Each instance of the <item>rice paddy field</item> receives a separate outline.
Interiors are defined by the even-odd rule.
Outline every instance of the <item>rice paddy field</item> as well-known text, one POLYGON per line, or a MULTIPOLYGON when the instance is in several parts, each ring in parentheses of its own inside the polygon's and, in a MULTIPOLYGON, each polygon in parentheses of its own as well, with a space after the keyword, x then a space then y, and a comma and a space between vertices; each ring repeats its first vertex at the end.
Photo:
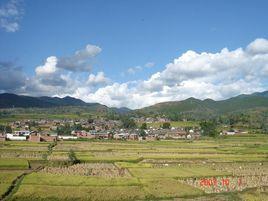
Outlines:
POLYGON ((4 200, 41 200, 45 201, 52 200, 93 200, 97 201, 128 200, 182 200, 193 201, 218 200, 223 201, 228 200, 259 200, 263 201, 268 200, 268 135, 252 134, 238 136, 231 136, 219 139, 202 139, 194 141, 181 140, 141 142, 127 141, 60 141, 52 145, 48 143, 16 142, 7 141, 0 144, 0 197, 4 200), (72 161, 70 157, 71 151, 76 160, 72 161))

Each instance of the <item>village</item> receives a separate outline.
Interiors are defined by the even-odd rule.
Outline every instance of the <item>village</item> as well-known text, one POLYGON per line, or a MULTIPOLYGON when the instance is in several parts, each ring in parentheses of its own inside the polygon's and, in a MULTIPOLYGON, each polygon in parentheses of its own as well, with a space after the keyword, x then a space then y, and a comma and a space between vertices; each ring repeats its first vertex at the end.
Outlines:
MULTIPOLYGON (((143 126, 134 128, 123 128, 120 120, 97 119, 91 120, 82 119, 78 120, 43 120, 45 119, 37 120, 26 120, 16 121, 9 124, 9 129, 0 132, 0 141, 11 140, 19 141, 42 142, 51 142, 61 140, 91 140, 89 139, 117 140, 151 141, 158 140, 198 140, 201 136, 201 130, 200 126, 179 126, 175 127, 170 125, 167 119, 163 118, 159 118, 155 119, 151 118, 140 118, 134 120, 143 126), (157 122, 162 124, 158 128, 146 125, 157 121, 157 122)), ((226 130, 221 132, 220 135, 234 135, 240 133, 244 134, 248 131, 233 130, 226 130)))

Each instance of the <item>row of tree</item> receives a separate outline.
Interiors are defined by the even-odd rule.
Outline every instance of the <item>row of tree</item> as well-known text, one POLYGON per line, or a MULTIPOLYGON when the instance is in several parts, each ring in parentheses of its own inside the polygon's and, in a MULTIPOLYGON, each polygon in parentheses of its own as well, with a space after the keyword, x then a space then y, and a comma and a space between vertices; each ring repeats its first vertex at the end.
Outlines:
POLYGON ((3 133, 12 133, 12 129, 11 126, 7 125, 0 125, 0 132, 3 133))

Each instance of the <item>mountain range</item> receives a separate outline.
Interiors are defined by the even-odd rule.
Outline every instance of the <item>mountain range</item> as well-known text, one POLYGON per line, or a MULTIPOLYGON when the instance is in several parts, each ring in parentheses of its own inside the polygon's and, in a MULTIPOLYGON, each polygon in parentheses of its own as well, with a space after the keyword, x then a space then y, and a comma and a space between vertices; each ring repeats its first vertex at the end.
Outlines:
POLYGON ((85 107, 91 111, 102 112, 114 111, 120 114, 126 113, 130 111, 130 109, 124 107, 120 108, 110 108, 106 106, 99 103, 87 103, 79 99, 73 97, 67 96, 63 98, 55 97, 42 96, 40 97, 35 97, 20 95, 18 95, 10 93, 4 93, 0 94, 0 108, 48 108, 59 107, 70 106, 81 107, 85 107))
POLYGON ((240 112, 256 111, 257 110, 268 109, 268 91, 263 92, 257 92, 249 95, 243 94, 224 100, 217 101, 210 99, 201 100, 193 98, 192 97, 185 100, 179 101, 175 101, 159 103, 151 106, 140 109, 135 112, 142 114, 162 114, 167 115, 174 114, 178 114, 186 116, 195 116, 199 118, 207 118, 211 116, 220 115, 229 113, 240 112))
POLYGON ((80 106, 98 108, 106 109, 110 109, 119 113, 129 113, 129 112, 142 115, 155 114, 168 114, 172 113, 183 114, 197 115, 201 117, 203 116, 205 117, 210 115, 219 114, 223 114, 233 112, 245 111, 257 109, 261 108, 268 109, 268 90, 263 92, 258 92, 248 95, 244 94, 224 100, 217 101, 210 99, 200 100, 192 97, 181 101, 173 101, 160 103, 147 107, 135 110, 131 110, 125 107, 121 108, 110 108, 104 105, 97 103, 87 103, 79 99, 74 98, 69 96, 63 98, 55 97, 46 97, 48 96, 36 97, 26 96, 7 93, 0 94, 0 108, 31 108, 29 107, 45 108, 67 106, 80 106))
POLYGON ((19 95, 7 93, 2 93, 4 94, 0 94, 0 108, 14 108, 20 107, 24 108, 33 107, 40 107, 44 108, 48 107, 67 106, 90 106, 98 104, 99 103, 87 103, 79 99, 74 98, 69 96, 63 97, 65 98, 53 97, 49 97, 45 96, 39 97, 35 97, 19 95))

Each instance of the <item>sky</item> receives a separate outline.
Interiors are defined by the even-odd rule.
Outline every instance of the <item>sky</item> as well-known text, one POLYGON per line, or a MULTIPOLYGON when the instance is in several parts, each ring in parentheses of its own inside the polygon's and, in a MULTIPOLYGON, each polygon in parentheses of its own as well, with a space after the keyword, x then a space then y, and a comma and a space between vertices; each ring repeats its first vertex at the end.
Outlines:
POLYGON ((12 93, 35 96, 54 96, 63 97, 67 95, 82 99, 86 102, 96 102, 113 107, 128 107, 132 109, 140 108, 161 102, 181 100, 191 97, 202 99, 210 98, 216 100, 226 99, 241 94, 249 94, 254 92, 268 90, 268 28, 267 24, 268 14, 268 0, 217 0, 109 0, 55 0, 0 0, 0 93, 12 93))

